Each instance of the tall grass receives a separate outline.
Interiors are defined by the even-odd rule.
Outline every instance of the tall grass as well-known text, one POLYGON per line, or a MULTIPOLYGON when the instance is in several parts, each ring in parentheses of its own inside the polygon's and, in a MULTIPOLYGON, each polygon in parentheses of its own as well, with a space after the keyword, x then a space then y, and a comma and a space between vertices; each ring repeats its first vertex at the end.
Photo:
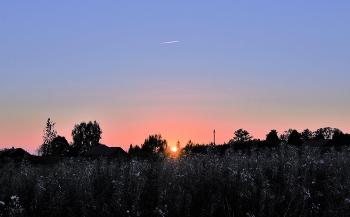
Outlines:
POLYGON ((229 150, 223 155, 210 154, 189 156, 176 159, 155 159, 137 158, 109 159, 104 158, 96 159, 70 158, 50 164, 33 164, 25 160, 21 162, 1 162, 0 167, 0 216, 230 216, 349 216, 350 209, 350 150, 345 148, 339 152, 333 150, 322 155, 317 149, 305 149, 300 152, 296 148, 287 146, 277 149, 251 150, 250 154, 229 150))

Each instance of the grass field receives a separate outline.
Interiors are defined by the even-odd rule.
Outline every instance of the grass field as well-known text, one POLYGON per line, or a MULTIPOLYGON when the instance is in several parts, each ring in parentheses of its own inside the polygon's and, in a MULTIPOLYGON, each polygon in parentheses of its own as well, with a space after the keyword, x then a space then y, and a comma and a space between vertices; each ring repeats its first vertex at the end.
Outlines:
POLYGON ((301 151, 291 145, 276 149, 254 149, 247 153, 229 150, 223 155, 214 154, 185 156, 177 159, 158 158, 154 159, 131 157, 110 159, 104 158, 91 159, 83 158, 63 158, 47 163, 36 163, 26 160, 21 162, 3 159, 0 164, 0 216, 230 216, 350 216, 350 149, 345 147, 340 151, 331 151, 321 155, 317 149, 305 149, 301 151))

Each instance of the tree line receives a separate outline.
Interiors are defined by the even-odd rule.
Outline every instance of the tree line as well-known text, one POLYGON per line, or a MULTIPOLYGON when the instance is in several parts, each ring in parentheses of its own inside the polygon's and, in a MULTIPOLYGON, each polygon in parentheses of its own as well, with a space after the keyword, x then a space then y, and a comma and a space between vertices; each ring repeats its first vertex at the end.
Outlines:
POLYGON ((93 145, 98 144, 101 137, 102 131, 99 125, 96 121, 93 122, 89 121, 88 123, 84 122, 75 125, 71 133, 73 141, 70 145, 66 138, 58 135, 54 127, 56 123, 49 118, 43 131, 43 143, 38 149, 38 155, 45 156, 68 156, 72 157, 83 154, 90 149, 93 145))
MULTIPOLYGON (((276 148, 283 144, 287 145, 291 145, 299 147, 306 141, 311 140, 322 140, 326 139, 331 140, 330 144, 333 146, 342 146, 340 145, 350 146, 350 134, 344 133, 340 130, 336 128, 324 127, 325 128, 320 128, 315 131, 313 131, 306 129, 300 132, 294 129, 289 129, 285 131, 279 136, 278 133, 275 129, 271 130, 266 136, 265 140, 255 139, 249 133, 249 132, 243 129, 236 130, 234 133, 234 137, 226 144, 219 145, 214 148, 221 152, 225 151, 227 148, 231 148, 237 150, 247 149, 252 147, 261 148, 275 147, 276 148)), ((193 141, 189 141, 186 145, 184 149, 185 153, 205 153, 209 145, 201 144, 203 145, 198 144, 194 145, 193 141)))
MULTIPOLYGON (((265 140, 255 139, 251 136, 249 132, 243 129, 239 129, 234 132, 234 137, 227 143, 216 145, 212 143, 206 144, 199 144, 189 140, 184 147, 180 149, 179 141, 177 144, 180 155, 194 154, 199 153, 205 154, 209 152, 216 152, 223 153, 229 148, 236 150, 248 149, 252 147, 261 148, 267 148, 278 147, 282 144, 291 145, 299 147, 307 140, 318 140, 327 139, 332 140, 332 146, 338 146, 343 145, 350 146, 350 134, 344 133, 340 130, 336 128, 324 127, 313 131, 306 129, 300 132, 294 129, 289 129, 280 135, 278 133, 275 129, 271 130, 266 136, 265 140)), ((166 140, 162 140, 161 135, 150 135, 141 146, 135 145, 136 146, 130 145, 129 150, 129 154, 136 154, 148 152, 157 153, 162 153, 162 151, 167 150, 167 145, 166 140), (157 148, 156 144, 164 144, 165 146, 161 148, 157 148), (150 145, 154 148, 149 149, 150 145)))
MULTIPOLYGON (((211 150, 223 152, 228 148, 239 149, 245 149, 254 146, 259 148, 272 147, 277 147, 282 144, 287 144, 297 146, 301 146, 306 140, 312 140, 331 139, 333 145, 350 145, 350 134, 344 133, 337 128, 325 127, 313 131, 306 129, 300 132, 294 129, 285 130, 280 136, 275 129, 271 130, 266 136, 265 140, 256 139, 247 131, 243 129, 236 130, 232 139, 227 143, 216 145, 212 143, 206 144, 196 144, 190 139, 182 149, 180 147, 180 142, 177 143, 178 153, 184 155, 194 153, 206 153, 211 150)), ((73 140, 70 144, 66 138, 58 135, 54 127, 56 123, 49 118, 43 131, 43 143, 38 149, 38 154, 42 156, 68 156, 72 157, 84 154, 94 145, 98 145, 101 138, 102 131, 98 122, 94 121, 84 122, 75 125, 71 134, 73 140)), ((169 150, 168 142, 159 134, 154 134, 147 137, 141 145, 130 145, 128 153, 133 155, 142 154, 168 154, 169 150)))
MULTIPOLYGON (((74 157, 86 153, 92 146, 101 144, 99 142, 101 138, 102 131, 100 127, 98 122, 94 121, 95 122, 89 121, 88 123, 84 122, 75 125, 72 131, 71 135, 73 140, 70 144, 65 137, 58 135, 55 129, 55 123, 49 117, 43 131, 43 142, 37 150, 39 156, 63 156, 74 157)), ((167 140, 163 139, 160 134, 154 134, 156 135, 151 135, 147 138, 145 140, 141 147, 137 146, 129 152, 137 153, 139 151, 143 153, 157 153, 155 154, 165 153, 168 148, 168 144, 167 140)))

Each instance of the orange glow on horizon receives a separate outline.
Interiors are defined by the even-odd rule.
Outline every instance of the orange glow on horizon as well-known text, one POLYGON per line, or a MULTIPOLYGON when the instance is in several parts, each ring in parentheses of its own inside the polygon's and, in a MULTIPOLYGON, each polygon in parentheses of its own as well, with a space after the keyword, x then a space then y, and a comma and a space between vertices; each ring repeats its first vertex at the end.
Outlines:
MULTIPOLYGON (((182 151, 178 148, 177 153, 171 150, 179 142, 181 148, 185 147, 189 140, 196 144, 210 144, 213 140, 213 130, 215 127, 215 139, 216 144, 222 144, 227 142, 234 137, 234 132, 241 128, 248 131, 253 138, 264 140, 271 129, 276 129, 279 135, 290 128, 296 129, 300 132, 308 127, 312 132, 319 128, 328 126, 338 128, 345 133, 350 133, 348 124, 345 122, 336 123, 335 121, 329 121, 325 118, 321 119, 306 118, 299 121, 293 120, 287 116, 283 119, 280 117, 274 117, 262 116, 254 120, 244 117, 226 118, 228 119, 201 116, 199 112, 195 114, 191 112, 185 113, 186 115, 177 114, 177 110, 157 113, 158 116, 146 113, 141 116, 137 114, 126 116, 131 118, 126 120, 108 116, 96 116, 96 118, 90 118, 85 115, 70 117, 72 116, 63 117, 59 116, 50 118, 56 123, 55 128, 58 135, 63 136, 72 144, 72 138, 71 133, 74 125, 84 121, 96 120, 100 125, 102 132, 100 143, 104 144, 111 147, 121 147, 127 152, 131 144, 141 146, 146 138, 150 135, 159 134, 168 142, 168 151, 172 156, 182 151), (175 114, 168 116, 165 114, 175 114)), ((42 143, 43 129, 48 116, 46 115, 37 122, 38 117, 34 116, 25 120, 25 122, 32 123, 31 128, 16 119, 10 119, 2 124, 0 128, 1 135, 0 148, 22 148, 32 154, 36 154, 36 150, 42 143)), ((332 118, 336 120, 337 116, 332 118)), ((344 115, 343 119, 347 118, 344 115)))

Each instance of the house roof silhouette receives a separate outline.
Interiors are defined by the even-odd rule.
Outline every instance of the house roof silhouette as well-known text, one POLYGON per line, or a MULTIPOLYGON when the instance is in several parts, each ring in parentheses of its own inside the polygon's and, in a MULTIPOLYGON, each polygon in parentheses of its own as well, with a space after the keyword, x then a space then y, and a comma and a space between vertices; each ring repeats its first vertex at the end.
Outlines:
POLYGON ((89 150, 83 155, 86 156, 113 156, 126 154, 126 153, 122 148, 118 147, 109 147, 103 144, 98 144, 93 146, 92 146, 90 150, 89 150))
POLYGON ((31 155, 28 152, 21 148, 16 148, 12 147, 12 148, 7 150, 5 155, 8 157, 23 157, 27 155, 31 155))

